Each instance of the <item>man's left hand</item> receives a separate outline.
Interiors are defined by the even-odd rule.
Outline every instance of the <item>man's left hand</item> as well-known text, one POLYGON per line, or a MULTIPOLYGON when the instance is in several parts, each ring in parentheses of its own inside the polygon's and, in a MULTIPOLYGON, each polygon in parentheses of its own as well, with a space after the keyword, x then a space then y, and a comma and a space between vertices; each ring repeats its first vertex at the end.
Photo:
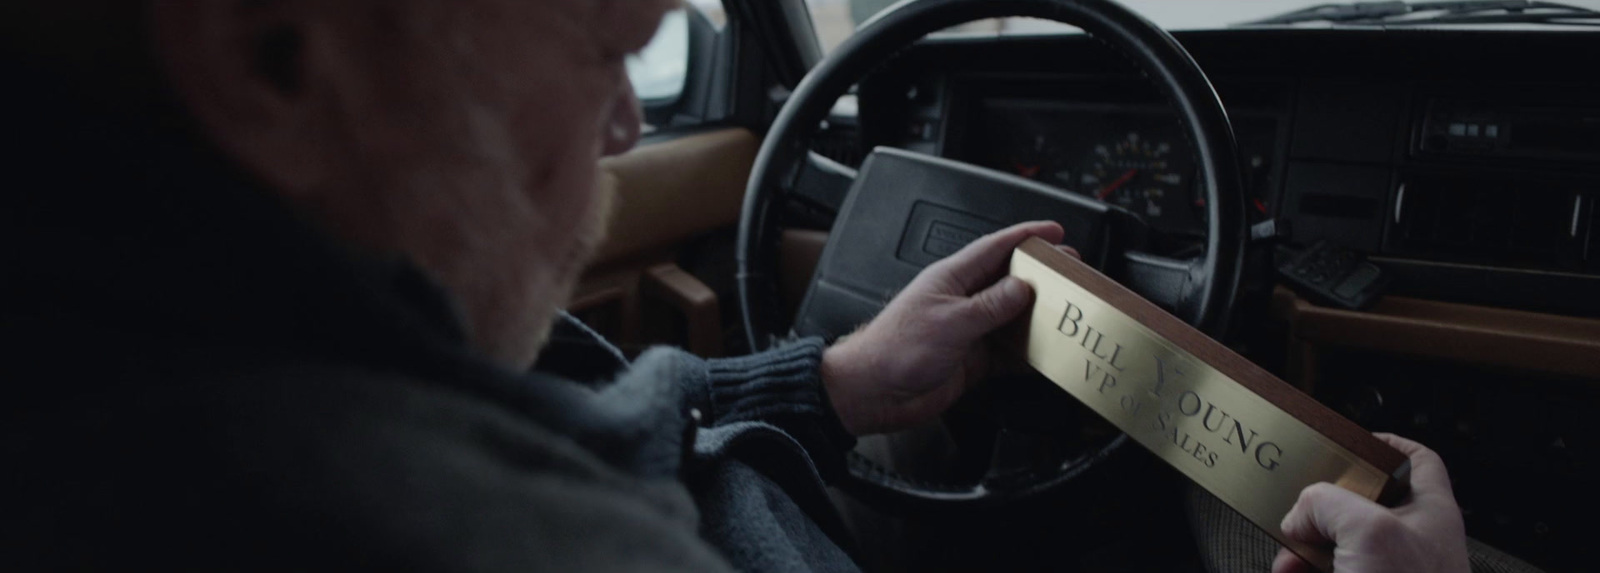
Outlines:
POLYGON ((1012 251, 1027 238, 1035 236, 1056 244, 1065 236, 1061 226, 1053 222, 1022 223, 978 239, 956 253, 925 268, 874 320, 824 352, 821 375, 831 402, 846 429, 857 436, 901 430, 919 425, 943 413, 968 387, 988 373, 988 353, 983 337, 1030 309, 1034 293, 1026 283, 1006 275, 1012 251))

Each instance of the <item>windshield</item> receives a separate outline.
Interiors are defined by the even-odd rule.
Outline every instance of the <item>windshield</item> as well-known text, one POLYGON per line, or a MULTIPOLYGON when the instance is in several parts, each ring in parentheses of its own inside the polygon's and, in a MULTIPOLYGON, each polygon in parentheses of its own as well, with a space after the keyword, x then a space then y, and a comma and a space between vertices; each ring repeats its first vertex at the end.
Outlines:
MULTIPOLYGON (((1325 0, 1119 0, 1123 4, 1167 30, 1187 30, 1223 28, 1329 2, 1325 0)), ((806 0, 811 11, 819 42, 825 51, 830 51, 852 33, 859 24, 878 12, 896 3, 899 0, 806 0)), ((1009 18, 978 22, 961 26, 946 32, 968 34, 1024 34, 1057 33, 1076 29, 1055 23, 1025 18, 1009 18)), ((1600 10, 1600 0, 1566 0, 1560 3, 1600 10)))

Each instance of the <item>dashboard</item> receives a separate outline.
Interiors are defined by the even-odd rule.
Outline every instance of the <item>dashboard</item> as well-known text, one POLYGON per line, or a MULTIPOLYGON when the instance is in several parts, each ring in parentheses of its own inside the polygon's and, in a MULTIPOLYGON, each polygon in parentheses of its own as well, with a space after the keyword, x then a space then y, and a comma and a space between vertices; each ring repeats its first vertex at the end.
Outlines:
MULTIPOLYGON (((1396 278, 1392 292, 1423 298, 1583 316, 1600 316, 1600 220, 1600 67, 1576 65, 1600 43, 1592 32, 1336 30, 1226 30, 1176 34, 1211 78, 1232 120, 1243 168, 1251 223, 1274 219, 1295 245, 1326 241, 1366 254, 1396 278)), ((888 62, 859 87, 862 149, 885 145, 949 157, 1043 182, 1124 208, 1145 221, 1174 255, 1199 249, 1205 201, 1195 186, 1195 160, 1165 99, 1120 56, 1085 36, 928 40, 888 62)))

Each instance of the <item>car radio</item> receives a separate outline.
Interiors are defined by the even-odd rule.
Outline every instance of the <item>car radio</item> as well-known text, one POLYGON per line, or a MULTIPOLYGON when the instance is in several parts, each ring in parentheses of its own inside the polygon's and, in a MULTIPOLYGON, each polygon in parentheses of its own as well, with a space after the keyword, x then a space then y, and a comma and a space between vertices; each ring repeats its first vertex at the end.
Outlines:
POLYGON ((1489 102, 1451 98, 1433 98, 1428 101, 1415 146, 1419 155, 1451 155, 1480 157, 1487 156, 1526 159, 1549 159, 1567 161, 1600 161, 1600 106, 1582 105, 1489 102))

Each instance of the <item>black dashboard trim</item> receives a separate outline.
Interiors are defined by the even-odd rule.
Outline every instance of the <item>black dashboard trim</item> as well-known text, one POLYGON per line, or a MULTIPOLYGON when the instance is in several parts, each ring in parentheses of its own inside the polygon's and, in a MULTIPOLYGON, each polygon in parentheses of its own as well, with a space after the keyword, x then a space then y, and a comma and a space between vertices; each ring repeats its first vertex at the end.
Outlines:
MULTIPOLYGON (((1291 187, 1289 171, 1300 166, 1368 172, 1365 195, 1376 197, 1382 207, 1352 227, 1336 223, 1315 236, 1296 230, 1295 241, 1331 239, 1365 251, 1398 268, 1404 294, 1453 301, 1589 315, 1596 304, 1583 298, 1600 277, 1600 242, 1593 229, 1600 224, 1600 161, 1569 161, 1534 158, 1455 157, 1418 152, 1415 135, 1431 98, 1463 94, 1518 99, 1534 93, 1600 106, 1600 70, 1581 56, 1600 49, 1600 33, 1576 31, 1421 29, 1235 29, 1174 33, 1214 79, 1231 115, 1241 120, 1262 114, 1278 119, 1271 192, 1273 214, 1296 228, 1293 196, 1303 191, 1291 187), (1397 188, 1419 174, 1453 173, 1465 181, 1518 178, 1532 182, 1557 181, 1591 208, 1580 214, 1580 232, 1564 259, 1461 255, 1407 248, 1396 242, 1397 226, 1388 214, 1396 207, 1397 188), (1306 94, 1330 85, 1354 91, 1381 88, 1384 109, 1365 137, 1382 151, 1353 153, 1369 143, 1352 142, 1341 147, 1297 147, 1296 137, 1310 137, 1313 126, 1305 123, 1306 94), (1256 85, 1283 85, 1283 94, 1250 94, 1256 85)), ((895 137, 896 113, 922 113, 890 109, 871 98, 877 86, 922 82, 950 93, 928 120, 939 124, 938 141, 925 144, 923 151, 951 155, 962 136, 963 84, 975 82, 1126 83, 1140 80, 1099 44, 1082 35, 929 38, 882 66, 878 75, 863 84, 861 107, 866 145, 907 145, 895 137)), ((1135 108, 1151 102, 1149 93, 1132 97, 1135 108)), ((1536 184, 1516 193, 1544 193, 1536 184)))

